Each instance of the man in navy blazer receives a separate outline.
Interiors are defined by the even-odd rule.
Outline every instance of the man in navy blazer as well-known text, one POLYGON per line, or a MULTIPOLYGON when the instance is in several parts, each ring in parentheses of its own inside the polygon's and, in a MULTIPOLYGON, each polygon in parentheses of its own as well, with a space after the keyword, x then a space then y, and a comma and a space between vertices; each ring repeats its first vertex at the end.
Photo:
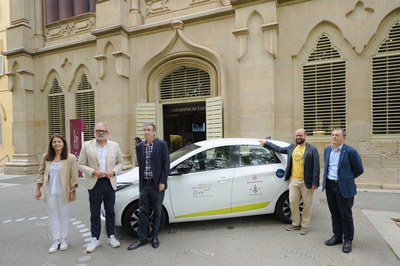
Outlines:
POLYGON ((323 179, 322 191, 326 190, 326 194, 328 205, 331 215, 333 234, 332 238, 324 242, 327 246, 331 246, 342 243, 344 241, 342 249, 343 253, 350 253, 352 249, 352 241, 354 237, 354 225, 353 221, 352 208, 354 201, 354 197, 357 193, 355 179, 364 172, 361 158, 358 152, 352 147, 344 143, 346 135, 345 131, 341 128, 337 128, 332 131, 331 137, 332 145, 324 149, 324 163, 325 163, 323 179))
POLYGON ((139 206, 140 212, 138 230, 138 239, 128 246, 128 250, 132 250, 144 245, 147 244, 148 232, 148 228, 150 209, 154 211, 152 232, 150 232, 152 240, 152 248, 158 248, 159 246, 158 233, 160 228, 160 224, 162 212, 162 206, 169 173, 170 163, 168 147, 166 142, 155 138, 156 126, 152 123, 145 123, 143 127, 144 129, 145 140, 138 144, 136 148, 137 160, 139 168, 139 189, 140 193, 139 200, 139 206))

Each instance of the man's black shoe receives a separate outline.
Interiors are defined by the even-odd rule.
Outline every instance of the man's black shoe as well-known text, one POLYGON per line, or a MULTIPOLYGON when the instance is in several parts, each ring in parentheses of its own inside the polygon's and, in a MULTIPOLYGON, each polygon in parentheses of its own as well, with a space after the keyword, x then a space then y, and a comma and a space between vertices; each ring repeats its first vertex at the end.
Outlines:
POLYGON ((351 241, 345 241, 343 245, 342 250, 344 253, 350 253, 352 250, 352 245, 351 241))
POLYGON ((334 246, 334 245, 342 243, 343 241, 341 237, 338 237, 334 235, 333 237, 332 235, 332 238, 326 241, 325 240, 325 245, 330 246, 334 246))
POLYGON ((154 248, 158 248, 159 246, 159 241, 157 237, 156 237, 152 239, 152 247, 154 248))
POLYGON ((128 250, 133 250, 139 248, 139 247, 147 244, 147 240, 135 240, 133 243, 128 246, 128 250))

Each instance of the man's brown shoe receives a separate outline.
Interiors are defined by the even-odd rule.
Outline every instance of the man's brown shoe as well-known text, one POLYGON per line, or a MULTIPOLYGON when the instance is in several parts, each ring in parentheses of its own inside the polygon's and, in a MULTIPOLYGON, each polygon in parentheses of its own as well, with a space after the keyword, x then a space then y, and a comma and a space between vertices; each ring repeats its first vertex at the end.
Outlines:
POLYGON ((300 232, 301 235, 307 235, 308 233, 308 228, 301 227, 300 232))
POLYGON ((300 230, 301 228, 301 226, 295 226, 291 224, 287 226, 286 229, 288 231, 300 230))

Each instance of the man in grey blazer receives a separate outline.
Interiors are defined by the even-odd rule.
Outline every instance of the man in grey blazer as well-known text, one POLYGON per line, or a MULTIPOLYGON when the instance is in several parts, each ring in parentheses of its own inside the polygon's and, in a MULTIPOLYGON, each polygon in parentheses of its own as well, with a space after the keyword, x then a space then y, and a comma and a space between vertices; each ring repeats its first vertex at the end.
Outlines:
POLYGON ((89 141, 85 142, 80 153, 78 163, 78 168, 84 174, 85 180, 85 185, 89 193, 91 231, 92 239, 85 251, 89 253, 92 252, 100 245, 101 220, 100 219, 101 204, 104 204, 106 216, 106 230, 108 238, 108 243, 114 248, 121 246, 114 234, 115 222, 114 203, 115 205, 116 176, 122 169, 123 163, 123 159, 119 144, 113 141, 107 140, 108 130, 107 125, 102 122, 98 122, 94 129, 94 134, 95 138, 89 141))

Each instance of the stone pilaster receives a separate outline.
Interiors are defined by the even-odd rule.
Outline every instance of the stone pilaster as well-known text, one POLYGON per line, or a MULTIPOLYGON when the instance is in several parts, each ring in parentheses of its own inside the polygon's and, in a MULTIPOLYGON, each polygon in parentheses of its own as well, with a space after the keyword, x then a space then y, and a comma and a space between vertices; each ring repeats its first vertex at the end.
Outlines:
POLYGON ((14 154, 11 160, 5 164, 4 172, 7 174, 32 174, 37 173, 38 167, 38 163, 35 155, 35 151, 37 136, 34 121, 34 85, 33 83, 34 71, 32 54, 37 45, 42 45, 34 38, 37 34, 41 35, 40 23, 36 19, 38 15, 41 20, 41 15, 35 14, 35 10, 40 10, 42 1, 16 0, 11 2, 10 13, 11 26, 7 29, 7 36, 11 36, 7 40, 7 46, 8 50, 3 53, 7 56, 9 73, 7 73, 9 89, 12 93, 13 123, 13 136, 14 154))

